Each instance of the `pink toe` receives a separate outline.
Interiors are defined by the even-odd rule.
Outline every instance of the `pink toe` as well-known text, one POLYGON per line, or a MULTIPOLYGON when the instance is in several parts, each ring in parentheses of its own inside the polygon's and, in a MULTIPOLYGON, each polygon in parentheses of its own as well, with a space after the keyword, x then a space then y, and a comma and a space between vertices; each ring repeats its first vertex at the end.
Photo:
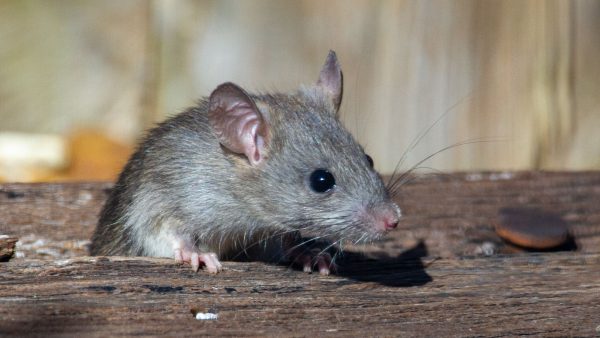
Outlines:
POLYGON ((318 266, 319 272, 321 275, 329 275, 330 273, 329 265, 328 260, 324 257, 320 256, 322 257, 317 258, 318 262, 318 266))
POLYGON ((193 270, 196 271, 198 271, 200 264, 200 259, 198 253, 195 253, 195 252, 191 254, 190 262, 193 270))
POLYGON ((303 266, 303 271, 309 273, 313 272, 312 271, 312 260, 310 256, 308 255, 303 255, 301 259, 303 266))
POLYGON ((201 256, 201 260, 203 261, 207 271, 210 273, 217 273, 219 270, 217 266, 218 261, 216 259, 212 254, 208 253, 209 254, 202 254, 201 256))

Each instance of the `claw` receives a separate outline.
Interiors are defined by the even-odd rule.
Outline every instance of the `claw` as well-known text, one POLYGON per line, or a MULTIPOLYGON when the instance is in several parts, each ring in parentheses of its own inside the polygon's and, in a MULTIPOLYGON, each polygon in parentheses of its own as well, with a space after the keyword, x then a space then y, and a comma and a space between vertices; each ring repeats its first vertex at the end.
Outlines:
POLYGON ((317 266, 320 274, 323 275, 329 275, 330 273, 331 260, 331 256, 327 253, 326 253, 321 256, 316 257, 317 262, 317 266))
POLYGON ((174 250, 174 257, 177 262, 182 263, 186 262, 190 263, 192 270, 198 271, 201 265, 204 265, 207 271, 212 274, 215 274, 222 271, 222 265, 219 260, 217 255, 211 252, 207 253, 201 253, 194 249, 175 247, 174 250))
POLYGON ((198 254, 199 253, 194 252, 191 254, 190 261, 190 262, 192 269, 193 270, 197 272, 199 268, 200 264, 200 258, 198 254))
POLYGON ((312 262, 310 256, 305 256, 304 259, 303 267, 303 271, 307 273, 312 273, 312 262))
POLYGON ((332 261, 332 257, 329 253, 325 253, 320 255, 316 255, 311 253, 302 253, 297 255, 293 261, 293 263, 302 266, 304 272, 308 273, 312 273, 315 268, 318 270, 321 275, 328 275, 333 272, 337 270, 336 264, 332 261))
POLYGON ((200 260, 204 263, 206 270, 210 273, 216 274, 222 270, 222 266, 217 257, 215 253, 206 253, 200 255, 200 260))
MULTIPOLYGON (((285 252, 285 256, 293 265, 301 267, 305 273, 312 273, 313 270, 317 270, 322 275, 328 275, 337 271, 337 267, 333 260, 332 256, 325 250, 321 250, 320 248, 303 245, 301 237, 299 233, 290 233, 283 236, 282 239, 283 248, 285 252)), ((331 245, 327 247, 327 249, 332 246, 331 245)))

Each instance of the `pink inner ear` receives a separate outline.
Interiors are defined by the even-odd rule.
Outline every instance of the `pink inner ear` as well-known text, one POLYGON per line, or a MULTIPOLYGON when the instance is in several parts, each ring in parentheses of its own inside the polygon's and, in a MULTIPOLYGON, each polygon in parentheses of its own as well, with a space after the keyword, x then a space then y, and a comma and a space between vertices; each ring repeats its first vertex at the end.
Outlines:
MULTIPOLYGON (((240 153, 244 153, 252 165, 258 164, 261 160, 261 153, 258 149, 262 149, 262 139, 257 133, 258 128, 259 124, 255 117, 250 117, 247 122, 242 125, 241 129, 236 131, 232 131, 232 133, 237 133, 242 141, 241 146, 240 153), (261 140, 259 145, 259 139, 261 140)), ((237 126, 233 126, 234 128, 237 126)))
POLYGON ((264 137, 267 135, 261 135, 261 132, 266 134, 265 122, 262 115, 251 98, 239 87, 231 83, 227 83, 220 86, 211 94, 209 107, 209 120, 221 144, 230 150, 236 153, 245 154, 251 164, 255 165, 261 162, 265 156, 264 137))

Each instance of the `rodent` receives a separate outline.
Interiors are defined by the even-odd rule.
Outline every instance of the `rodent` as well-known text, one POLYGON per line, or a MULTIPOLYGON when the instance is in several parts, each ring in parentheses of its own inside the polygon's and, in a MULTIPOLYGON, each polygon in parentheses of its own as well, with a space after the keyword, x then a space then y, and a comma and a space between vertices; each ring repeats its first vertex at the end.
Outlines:
POLYGON ((90 245, 91 255, 121 255, 167 257, 191 264, 194 271, 203 265, 208 272, 216 273, 222 270, 221 259, 230 259, 252 248, 269 244, 277 259, 286 259, 301 265, 309 272, 316 267, 321 274, 329 274, 335 266, 329 254, 307 250, 301 241, 301 230, 336 243, 347 241, 362 243, 376 239, 397 226, 401 214, 400 209, 392 200, 379 174, 374 170, 372 160, 337 119, 343 91, 343 75, 335 53, 330 50, 316 85, 302 87, 295 93, 251 94, 233 83, 221 84, 196 106, 170 118, 149 131, 122 171, 103 208, 90 245))

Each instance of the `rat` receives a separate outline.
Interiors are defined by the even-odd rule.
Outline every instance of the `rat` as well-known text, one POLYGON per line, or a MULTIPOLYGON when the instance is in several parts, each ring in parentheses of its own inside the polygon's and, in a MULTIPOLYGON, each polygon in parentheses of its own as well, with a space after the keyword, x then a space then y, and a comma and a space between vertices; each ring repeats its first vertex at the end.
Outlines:
POLYGON ((310 249, 301 234, 314 234, 314 239, 329 239, 334 245, 345 242, 365 243, 381 238, 386 232, 397 227, 401 215, 400 208, 392 201, 380 175, 373 169, 373 161, 340 122, 339 112, 343 91, 343 76, 335 51, 330 51, 315 84, 290 93, 251 94, 236 84, 229 82, 221 84, 195 106, 162 122, 148 132, 122 171, 103 208, 90 245, 91 255, 113 255, 170 257, 181 263, 189 263, 196 272, 201 265, 211 274, 223 270, 220 260, 237 258, 244 251, 251 260, 267 252, 280 261, 291 261, 310 273, 314 269, 325 275, 335 271, 335 263, 328 251, 310 249))

